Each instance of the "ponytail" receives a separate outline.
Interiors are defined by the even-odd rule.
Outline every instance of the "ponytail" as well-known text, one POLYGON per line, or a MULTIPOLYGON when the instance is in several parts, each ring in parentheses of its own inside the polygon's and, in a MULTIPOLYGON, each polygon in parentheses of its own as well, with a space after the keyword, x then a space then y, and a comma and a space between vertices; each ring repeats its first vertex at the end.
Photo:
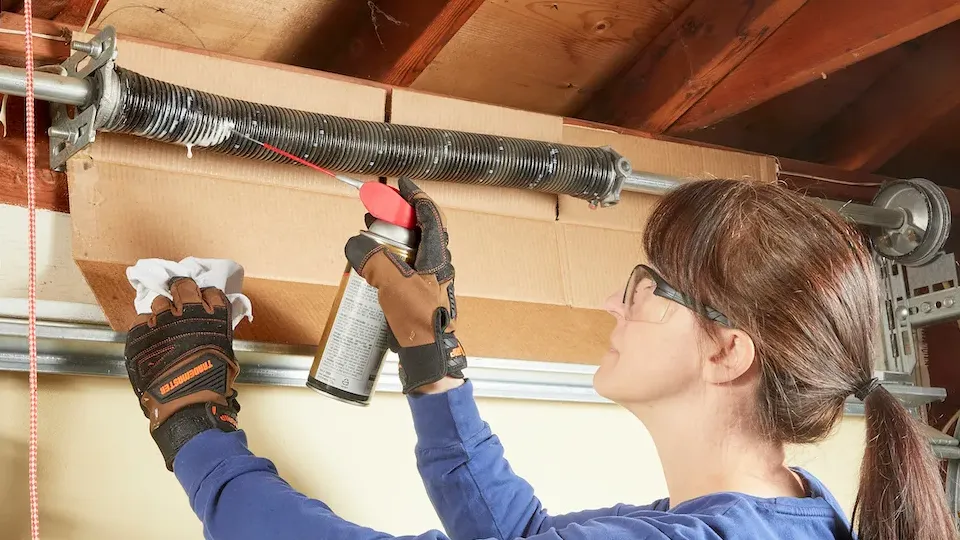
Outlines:
POLYGON ((894 396, 881 386, 864 395, 866 418, 866 448, 861 468, 859 489, 853 512, 853 526, 859 540, 955 540, 960 537, 946 504, 939 468, 931 448, 918 423, 894 396))

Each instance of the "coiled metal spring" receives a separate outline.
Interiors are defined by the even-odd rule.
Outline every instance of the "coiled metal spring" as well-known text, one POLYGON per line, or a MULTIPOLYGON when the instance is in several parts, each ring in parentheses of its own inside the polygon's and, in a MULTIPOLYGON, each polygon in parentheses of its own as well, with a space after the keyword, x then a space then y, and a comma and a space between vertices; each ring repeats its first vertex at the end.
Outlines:
POLYGON ((623 177, 629 170, 629 162, 607 148, 582 147, 488 135, 358 120, 252 103, 198 91, 153 79, 125 69, 116 68, 118 86, 115 105, 97 122, 102 130, 136 135, 160 141, 208 148, 217 152, 268 161, 291 161, 241 137, 239 133, 273 145, 319 166, 347 173, 389 177, 406 176, 416 180, 431 180, 516 188, 569 195, 596 203, 612 204, 618 199, 623 177))

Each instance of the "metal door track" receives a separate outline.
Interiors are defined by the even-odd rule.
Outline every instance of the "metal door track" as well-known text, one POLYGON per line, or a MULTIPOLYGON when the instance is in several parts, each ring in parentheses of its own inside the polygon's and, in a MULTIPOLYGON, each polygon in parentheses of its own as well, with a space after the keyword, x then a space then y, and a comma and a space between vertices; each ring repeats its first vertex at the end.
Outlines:
MULTIPOLYGON (((610 403, 595 392, 591 383, 597 366, 582 364, 471 357, 467 374, 473 383, 477 397, 489 397, 577 402, 610 403)), ((39 372, 47 374, 61 374, 126 377, 123 355, 124 335, 113 331, 105 325, 49 322, 44 320, 37 325, 39 372)), ((252 384, 303 387, 316 350, 314 346, 291 346, 237 340, 233 347, 241 365, 240 384, 252 384)), ((29 366, 26 341, 27 327, 25 320, 4 317, 0 322, 0 371, 26 372, 29 366)), ((926 388, 900 382, 886 381, 883 386, 911 409, 945 399, 946 391, 941 388, 926 388)), ((379 392, 400 392, 396 355, 389 354, 377 388, 379 392)), ((863 415, 863 403, 851 397, 845 407, 846 414, 863 415)))

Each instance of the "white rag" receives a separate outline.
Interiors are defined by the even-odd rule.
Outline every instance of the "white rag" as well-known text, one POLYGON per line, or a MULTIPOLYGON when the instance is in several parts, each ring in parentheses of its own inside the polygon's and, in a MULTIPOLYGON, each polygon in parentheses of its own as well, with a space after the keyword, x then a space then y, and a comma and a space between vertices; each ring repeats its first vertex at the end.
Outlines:
POLYGON ((233 321, 233 328, 245 317, 253 321, 252 305, 248 297, 241 293, 243 280, 243 267, 231 260, 188 257, 178 262, 160 259, 141 259, 133 266, 127 268, 126 275, 130 283, 136 290, 135 308, 138 314, 150 314, 153 299, 160 295, 173 299, 168 284, 173 277, 188 277, 193 279, 201 289, 207 287, 216 287, 224 292, 232 307, 233 321))

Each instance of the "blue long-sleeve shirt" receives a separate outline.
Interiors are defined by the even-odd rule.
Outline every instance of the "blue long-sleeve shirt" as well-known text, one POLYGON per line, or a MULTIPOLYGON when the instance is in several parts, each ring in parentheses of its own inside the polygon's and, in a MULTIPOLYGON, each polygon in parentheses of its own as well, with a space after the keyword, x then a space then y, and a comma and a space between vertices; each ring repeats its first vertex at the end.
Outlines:
POLYGON ((416 450, 418 466, 427 491, 447 533, 433 530, 419 535, 397 537, 355 524, 338 517, 326 504, 299 493, 279 477, 273 463, 248 451, 244 432, 225 433, 215 429, 202 433, 187 443, 176 456, 174 471, 189 497, 192 508, 204 524, 205 537, 216 540, 287 539, 379 540, 397 538, 413 540, 472 540, 529 538, 533 540, 617 540, 665 539, 678 540, 805 540, 850 539, 849 524, 835 499, 817 479, 802 469, 795 469, 807 483, 808 497, 760 498, 738 493, 716 493, 671 506, 667 498, 642 506, 625 505, 555 516, 548 515, 529 484, 512 472, 499 441, 480 416, 473 399, 473 389, 470 381, 444 394, 409 396, 418 441, 416 450))

